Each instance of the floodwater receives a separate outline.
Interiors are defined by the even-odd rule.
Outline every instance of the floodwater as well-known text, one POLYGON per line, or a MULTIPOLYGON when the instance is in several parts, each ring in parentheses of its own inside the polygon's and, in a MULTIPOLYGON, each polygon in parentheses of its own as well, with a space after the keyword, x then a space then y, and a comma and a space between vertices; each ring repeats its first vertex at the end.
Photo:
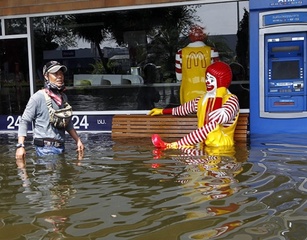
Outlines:
POLYGON ((78 161, 74 145, 70 139, 66 145, 66 155, 53 158, 36 158, 30 137, 27 141, 27 157, 25 166, 17 165, 14 157, 16 140, 16 134, 1 134, 0 139, 1 166, 0 171, 0 239, 31 239, 118 240, 149 240, 230 239, 243 240, 262 239, 275 240, 280 239, 305 240, 307 236, 307 180, 307 136, 269 136, 252 138, 250 146, 239 145, 234 149, 189 149, 158 151, 153 148, 149 139, 139 140, 112 141, 110 134, 80 133, 86 148, 84 159, 78 161))

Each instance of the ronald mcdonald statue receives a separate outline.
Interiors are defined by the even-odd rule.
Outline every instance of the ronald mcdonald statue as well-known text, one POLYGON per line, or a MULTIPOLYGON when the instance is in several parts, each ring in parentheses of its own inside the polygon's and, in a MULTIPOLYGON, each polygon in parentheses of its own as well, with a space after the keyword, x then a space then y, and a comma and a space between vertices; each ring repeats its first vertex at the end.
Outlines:
POLYGON ((197 25, 193 25, 190 29, 189 34, 189 39, 191 42, 185 47, 179 50, 176 55, 175 63, 176 77, 179 82, 181 82, 180 91, 180 103, 182 104, 189 101, 194 99, 199 96, 205 93, 206 89, 202 87, 205 82, 205 76, 206 68, 212 63, 219 60, 219 56, 217 52, 212 48, 205 45, 204 41, 207 36, 204 32, 204 28, 197 25))
POLYGON ((182 147, 192 146, 202 142, 207 146, 217 147, 226 146, 234 146, 234 134, 239 114, 239 104, 237 96, 229 92, 228 87, 230 86, 232 78, 232 71, 228 64, 221 62, 216 62, 210 65, 209 65, 206 71, 206 81, 203 85, 203 88, 206 88, 206 93, 192 100, 174 108, 167 108, 165 109, 153 108, 148 114, 152 116, 166 114, 170 114, 180 116, 184 116, 190 114, 197 113, 198 123, 198 128, 181 139, 175 142, 167 143, 162 140, 159 135, 155 134, 152 137, 152 141, 155 147, 166 149, 176 149, 182 147))

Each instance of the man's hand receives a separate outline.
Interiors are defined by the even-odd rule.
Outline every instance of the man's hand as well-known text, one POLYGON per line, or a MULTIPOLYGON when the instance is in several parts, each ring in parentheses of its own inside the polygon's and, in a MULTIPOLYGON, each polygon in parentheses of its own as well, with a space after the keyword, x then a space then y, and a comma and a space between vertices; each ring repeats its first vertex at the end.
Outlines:
POLYGON ((78 138, 77 145, 78 159, 78 160, 82 160, 84 155, 84 146, 80 138, 78 138))
POLYGON ((25 160, 25 158, 26 152, 24 147, 20 147, 16 149, 16 152, 15 156, 16 160, 21 161, 21 160, 25 160))
POLYGON ((151 111, 147 114, 151 116, 159 115, 163 115, 163 109, 155 108, 154 108, 151 110, 149 110, 151 111))
POLYGON ((78 152, 77 150, 77 160, 80 161, 83 159, 84 155, 84 151, 83 150, 79 150, 78 152))

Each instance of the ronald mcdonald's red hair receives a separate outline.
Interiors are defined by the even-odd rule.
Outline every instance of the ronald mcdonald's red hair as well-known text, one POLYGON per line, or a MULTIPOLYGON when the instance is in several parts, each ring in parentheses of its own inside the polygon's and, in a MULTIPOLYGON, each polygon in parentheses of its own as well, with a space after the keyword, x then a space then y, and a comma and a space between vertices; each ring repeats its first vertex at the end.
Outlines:
POLYGON ((228 88, 230 86, 232 79, 232 72, 230 67, 228 64, 218 61, 220 62, 216 62, 208 66, 208 67, 206 71, 215 77, 217 81, 217 88, 222 87, 228 88))
POLYGON ((204 31, 204 28, 198 25, 195 25, 191 26, 189 33, 189 38, 192 42, 199 41, 204 41, 206 37, 206 35, 204 31))

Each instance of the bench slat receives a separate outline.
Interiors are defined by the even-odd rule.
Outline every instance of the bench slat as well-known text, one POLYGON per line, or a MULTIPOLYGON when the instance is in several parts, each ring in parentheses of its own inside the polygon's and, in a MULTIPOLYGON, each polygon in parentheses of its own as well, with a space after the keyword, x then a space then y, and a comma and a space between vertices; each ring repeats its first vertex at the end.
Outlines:
MULTIPOLYGON (((180 117, 181 116, 173 116, 169 115, 155 116, 154 117, 146 115, 114 115, 112 122, 112 138, 144 138, 151 137, 152 134, 158 134, 164 138, 180 138, 184 136, 197 128, 197 119, 196 115, 180 117)), ((249 113, 244 113, 240 114, 234 136, 235 141, 242 142, 247 142, 249 135, 249 113)))

